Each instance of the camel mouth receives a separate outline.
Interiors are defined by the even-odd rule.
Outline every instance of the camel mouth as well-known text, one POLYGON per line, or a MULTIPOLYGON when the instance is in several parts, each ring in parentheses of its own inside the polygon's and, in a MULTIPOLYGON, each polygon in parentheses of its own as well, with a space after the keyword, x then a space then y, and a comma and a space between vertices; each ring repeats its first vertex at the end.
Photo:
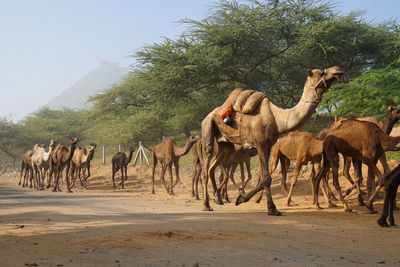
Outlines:
POLYGON ((342 76, 345 74, 342 72, 336 72, 331 75, 340 83, 341 81, 342 83, 342 76))

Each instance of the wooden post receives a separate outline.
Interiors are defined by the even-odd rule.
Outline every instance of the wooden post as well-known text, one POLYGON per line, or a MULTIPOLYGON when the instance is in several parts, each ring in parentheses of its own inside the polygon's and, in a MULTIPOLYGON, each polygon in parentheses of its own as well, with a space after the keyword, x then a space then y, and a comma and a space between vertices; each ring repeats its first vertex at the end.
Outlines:
POLYGON ((118 152, 121 152, 121 144, 119 144, 118 147, 118 152))
POLYGON ((142 144, 140 140, 139 142, 139 146, 134 160, 133 165, 136 165, 138 157, 139 159, 139 161, 142 166, 142 158, 143 156, 146 161, 148 166, 150 165, 149 161, 146 155, 144 150, 144 146, 142 144))
POLYGON ((103 146, 102 151, 102 164, 105 165, 105 146, 103 146))

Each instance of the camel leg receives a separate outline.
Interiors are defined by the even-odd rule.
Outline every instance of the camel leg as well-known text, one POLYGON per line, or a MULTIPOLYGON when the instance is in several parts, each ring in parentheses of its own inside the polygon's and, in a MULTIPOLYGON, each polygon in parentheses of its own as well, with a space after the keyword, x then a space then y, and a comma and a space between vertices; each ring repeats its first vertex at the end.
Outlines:
POLYGON ((116 188, 115 183, 115 174, 119 169, 113 161, 112 163, 112 178, 113 188, 116 188))
POLYGON ((280 216, 281 212, 277 209, 273 201, 271 191, 271 176, 269 170, 268 162, 270 153, 271 145, 259 145, 257 149, 259 157, 261 169, 261 179, 259 185, 251 191, 244 196, 240 195, 239 196, 236 202, 236 206, 251 199, 253 196, 264 188, 266 193, 268 210, 268 215, 280 216))
POLYGON ((155 171, 157 164, 157 158, 154 151, 152 153, 152 194, 155 194, 154 184, 155 180, 154 174, 155 176, 155 171))
POLYGON ((388 227, 390 225, 388 225, 386 220, 388 216, 388 212, 389 214, 389 219, 391 227, 397 225, 395 224, 393 215, 394 203, 392 199, 397 191, 400 181, 400 176, 396 173, 391 173, 387 178, 385 185, 385 190, 384 201, 383 210, 381 216, 377 221, 380 226, 384 227, 388 227))
POLYGON ((65 179, 67 184, 67 191, 68 193, 72 193, 73 191, 71 190, 70 183, 69 172, 70 166, 67 162, 66 167, 66 175, 65 179))
POLYGON ((374 185, 374 179, 375 175, 378 176, 379 182, 378 186, 376 186, 374 191, 371 193, 369 189, 367 193, 368 198, 367 203, 367 207, 370 211, 371 213, 375 213, 373 206, 373 203, 378 192, 385 182, 385 178, 376 166, 376 164, 372 163, 368 163, 367 165, 369 168, 367 182, 367 187, 372 189, 374 185))
POLYGON ((250 164, 250 160, 246 160, 245 163, 248 176, 247 180, 244 182, 243 189, 243 194, 245 194, 245 190, 244 192, 246 186, 251 179, 252 179, 251 168, 250 164))
POLYGON ((238 165, 237 163, 233 163, 231 166, 229 173, 229 177, 232 182, 238 190, 240 195, 241 192, 243 195, 243 190, 242 192, 240 186, 237 185, 234 179, 234 174, 236 171, 237 165, 238 165))
POLYGON ((121 172, 121 186, 123 190, 124 188, 124 183, 125 179, 124 174, 124 170, 125 166, 123 165, 122 165, 120 170, 121 172))
MULTIPOLYGON (((53 192, 57 192, 57 189, 59 189, 58 185, 59 181, 60 174, 59 171, 59 166, 56 166, 55 169, 54 175, 55 183, 54 185, 53 192)), ((61 191, 60 189, 59 191, 61 191)))
POLYGON ((203 211, 213 211, 209 203, 208 186, 208 179, 209 181, 208 171, 210 163, 211 157, 212 155, 208 153, 204 155, 203 166, 202 170, 202 174, 203 194, 203 211))
POLYGON ((173 186, 173 182, 172 167, 172 161, 169 165, 168 163, 168 171, 170 179, 170 189, 169 193, 170 195, 174 195, 173 186))
POLYGON ((125 176, 125 180, 128 180, 127 171, 128 164, 127 163, 124 167, 125 176))
POLYGON ((357 181, 353 184, 356 186, 358 194, 357 197, 357 199, 360 207, 365 205, 361 194, 361 190, 360 186, 362 182, 363 179, 362 174, 362 162, 358 160, 353 159, 353 166, 357 177, 357 181))
POLYGON ((165 173, 167 169, 168 166, 163 164, 162 163, 161 178, 161 179, 166 190, 169 195, 169 189, 167 185, 166 186, 165 177, 165 173))
POLYGON ((230 166, 224 166, 224 164, 221 164, 220 166, 221 170, 220 183, 220 187, 219 185, 218 191, 222 191, 222 195, 227 202, 230 202, 228 197, 227 190, 227 185, 229 178, 229 174, 230 166))
POLYGON ((209 169, 208 174, 212 183, 213 188, 214 190, 214 194, 218 197, 216 198, 218 199, 214 200, 217 204, 222 205, 224 204, 220 192, 220 188, 218 188, 216 183, 215 176, 215 171, 216 167, 220 165, 222 161, 223 155, 225 153, 219 153, 218 155, 211 160, 209 169))
MULTIPOLYGON (((321 188, 326 201, 327 201, 328 205, 331 209, 333 207, 337 207, 332 201, 330 194, 329 186, 328 182, 326 178, 328 176, 326 176, 322 178, 323 185, 321 188)), ((314 192, 314 185, 313 181, 315 181, 315 176, 317 172, 318 174, 321 168, 320 166, 320 162, 314 162, 312 166, 312 172, 311 170, 310 180, 312 192, 314 192)))
POLYGON ((21 182, 24 170, 25 170, 25 164, 23 160, 21 162, 20 174, 20 178, 18 184, 19 185, 21 185, 21 182))
POLYGON ((292 202, 291 198, 295 185, 296 185, 299 173, 303 164, 302 162, 298 160, 296 163, 294 174, 293 181, 292 179, 290 190, 287 197, 287 201, 286 202, 287 206, 291 206, 291 202, 292 202))
MULTIPOLYGON (((330 169, 330 165, 329 162, 324 159, 324 162, 322 167, 315 178, 314 182, 313 183, 314 192, 313 193, 313 203, 317 209, 321 209, 321 208, 318 201, 319 187, 321 179, 323 179, 326 175, 330 169)), ((324 157, 326 157, 325 155, 324 157)))
POLYGON ((172 188, 175 187, 178 182, 180 182, 179 169, 179 163, 180 162, 176 161, 174 163, 175 168, 176 180, 173 186, 172 187, 172 188))
POLYGON ((280 156, 281 170, 282 177, 281 180, 281 186, 283 191, 287 194, 289 194, 286 181, 287 181, 287 172, 289 168, 290 164, 290 159, 286 158, 286 157, 282 155, 280 156))
POLYGON ((199 177, 201 173, 201 168, 200 164, 195 164, 194 166, 194 170, 192 178, 192 197, 195 197, 197 201, 198 199, 199 201, 198 190, 198 183, 199 177))
POLYGON ((348 205, 344 199, 343 194, 342 194, 338 178, 339 160, 337 153, 335 157, 333 160, 334 161, 333 164, 331 164, 333 176, 333 184, 340 199, 344 207, 344 211, 348 212, 352 211, 351 210, 348 205))

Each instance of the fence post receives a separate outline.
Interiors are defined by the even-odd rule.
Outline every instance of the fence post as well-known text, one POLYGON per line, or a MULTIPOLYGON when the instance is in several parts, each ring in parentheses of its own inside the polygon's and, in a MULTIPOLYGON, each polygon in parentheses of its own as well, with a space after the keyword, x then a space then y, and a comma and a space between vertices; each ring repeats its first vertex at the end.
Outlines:
POLYGON ((121 152, 121 144, 119 144, 118 147, 118 152, 121 152))
POLYGON ((105 165, 105 147, 103 144, 102 153, 102 164, 105 165))

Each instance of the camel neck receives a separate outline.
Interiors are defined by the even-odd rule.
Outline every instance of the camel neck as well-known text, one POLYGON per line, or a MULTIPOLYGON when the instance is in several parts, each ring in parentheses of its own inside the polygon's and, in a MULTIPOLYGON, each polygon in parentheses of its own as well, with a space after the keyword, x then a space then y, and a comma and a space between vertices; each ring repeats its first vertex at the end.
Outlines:
POLYGON ((392 117, 390 111, 389 111, 386 117, 384 122, 383 123, 382 130, 385 134, 389 135, 390 134, 392 130, 394 125, 397 121, 396 119, 392 117))
POLYGON ((132 156, 134 151, 130 151, 129 154, 127 161, 127 163, 130 163, 131 159, 132 161, 132 156))
POLYGON ((193 144, 189 139, 188 139, 184 147, 174 146, 174 151, 175 155, 179 156, 183 156, 187 154, 190 150, 193 144))
POLYGON ((283 109, 278 107, 270 102, 271 110, 275 118, 279 133, 282 134, 288 132, 293 131, 302 127, 315 111, 316 108, 320 100, 314 91, 312 87, 304 87, 303 93, 301 98, 297 105, 289 109, 283 109))

